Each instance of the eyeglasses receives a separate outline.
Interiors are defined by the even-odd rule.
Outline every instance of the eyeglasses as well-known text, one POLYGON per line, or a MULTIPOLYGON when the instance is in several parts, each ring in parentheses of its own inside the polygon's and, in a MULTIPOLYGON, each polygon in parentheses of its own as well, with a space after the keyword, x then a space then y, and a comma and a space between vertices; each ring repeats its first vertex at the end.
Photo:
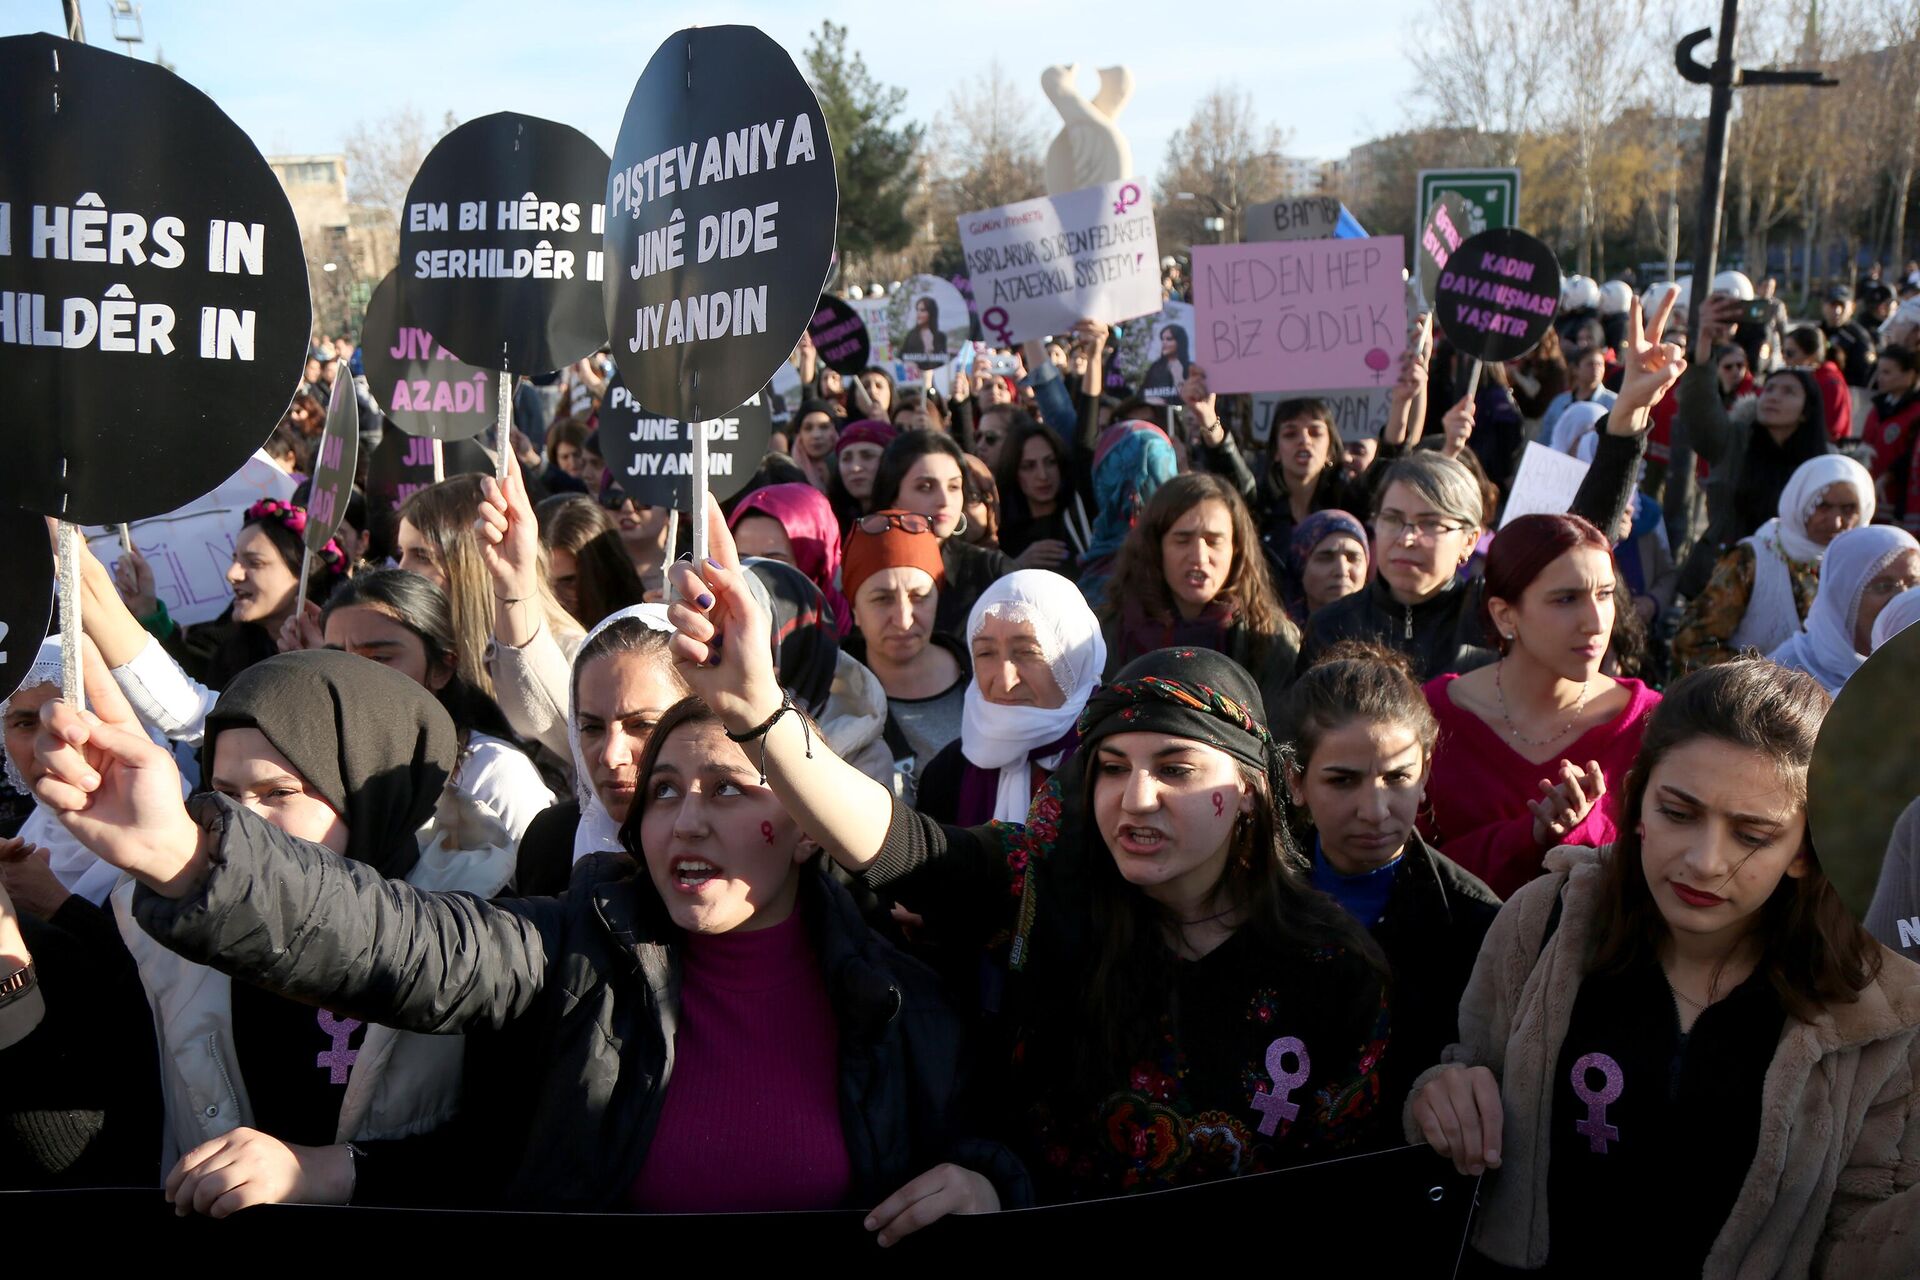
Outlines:
POLYGON ((889 528, 896 528, 910 534, 933 533, 933 524, 928 518, 914 513, 896 512, 883 512, 862 516, 855 523, 859 531, 872 535, 884 534, 889 528))
POLYGON ((1431 543, 1446 534, 1459 532, 1470 526, 1436 516, 1420 516, 1410 520, 1394 512, 1380 512, 1375 519, 1375 530, 1382 539, 1389 542, 1399 541, 1409 528, 1415 533, 1417 541, 1431 543))

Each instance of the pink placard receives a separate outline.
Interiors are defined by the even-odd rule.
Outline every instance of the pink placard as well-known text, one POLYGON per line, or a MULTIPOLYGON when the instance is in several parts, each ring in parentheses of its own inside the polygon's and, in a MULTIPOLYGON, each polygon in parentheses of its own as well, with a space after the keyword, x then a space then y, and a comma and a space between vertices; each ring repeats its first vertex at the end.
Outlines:
POLYGON ((1193 282, 1197 332, 1194 359, 1206 369, 1211 390, 1222 393, 1278 392, 1332 387, 1361 388, 1392 385, 1408 333, 1401 236, 1374 237, 1193 247, 1193 282))

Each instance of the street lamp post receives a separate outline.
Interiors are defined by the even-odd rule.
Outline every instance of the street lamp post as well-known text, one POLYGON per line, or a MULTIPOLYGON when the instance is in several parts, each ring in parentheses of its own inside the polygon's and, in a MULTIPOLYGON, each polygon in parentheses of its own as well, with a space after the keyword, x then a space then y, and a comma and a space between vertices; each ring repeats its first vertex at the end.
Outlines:
POLYGON ((1202 219, 1203 229, 1216 233, 1216 243, 1225 244, 1228 225, 1237 221, 1238 210, 1233 206, 1225 203, 1208 193, 1198 193, 1183 191, 1176 193, 1175 198, 1181 201, 1205 200, 1214 208, 1215 214, 1202 219))

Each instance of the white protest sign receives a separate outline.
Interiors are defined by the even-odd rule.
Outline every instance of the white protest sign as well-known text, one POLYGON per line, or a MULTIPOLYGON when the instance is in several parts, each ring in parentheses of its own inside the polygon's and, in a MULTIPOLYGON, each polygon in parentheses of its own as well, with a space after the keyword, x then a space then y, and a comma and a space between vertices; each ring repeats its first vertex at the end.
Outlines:
POLYGON ((1243 212, 1245 239, 1251 242, 1333 238, 1340 223, 1341 201, 1329 196, 1287 198, 1250 206, 1243 212))
MULTIPOLYGON (((231 602, 231 588, 226 576, 246 509, 267 498, 290 501, 297 483, 257 453, 218 489, 169 514, 131 522, 129 529, 136 549, 152 568, 156 597, 166 604, 170 619, 184 626, 215 619, 231 602)), ((111 568, 123 555, 117 526, 92 526, 84 531, 95 556, 111 568)))
POLYGON ((1067 331, 1077 320, 1089 318, 1111 324, 1159 312, 1161 303, 1156 227, 1143 183, 1132 179, 960 216, 958 223, 975 302, 988 340, 1004 346, 1067 331))
POLYGON ((1531 514, 1563 514, 1569 510, 1589 468, 1587 463, 1534 442, 1528 442, 1516 473, 1500 524, 1501 529, 1520 516, 1531 514))

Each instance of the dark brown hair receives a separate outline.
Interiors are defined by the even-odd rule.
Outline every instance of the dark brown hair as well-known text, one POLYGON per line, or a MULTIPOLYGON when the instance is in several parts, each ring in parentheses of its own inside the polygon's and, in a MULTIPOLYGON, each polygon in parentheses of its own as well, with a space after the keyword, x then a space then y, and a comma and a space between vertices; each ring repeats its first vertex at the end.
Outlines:
POLYGON ((1155 492, 1120 548, 1102 616, 1117 617, 1125 601, 1138 601, 1149 617, 1164 621, 1174 618, 1178 610, 1163 570, 1163 543, 1170 530, 1182 517, 1205 500, 1218 500, 1227 506, 1232 526, 1233 556, 1220 596, 1232 602, 1237 619, 1254 635, 1268 637, 1284 635, 1291 627, 1275 591, 1252 515, 1238 492, 1220 476, 1198 471, 1174 477, 1155 492))
MULTIPOLYGON (((1667 928, 1645 877, 1639 826, 1651 775, 1672 750, 1701 738, 1713 739, 1768 757, 1793 802, 1804 810, 1808 770, 1821 724, 1832 700, 1812 677, 1754 656, 1698 670, 1671 687, 1650 719, 1636 760, 1628 776, 1620 831, 1606 864, 1597 916, 1601 926, 1594 968, 1617 971, 1654 960, 1667 928)), ((1853 1002, 1878 974, 1883 958, 1878 944, 1850 914, 1819 864, 1809 831, 1804 851, 1810 865, 1804 876, 1782 878, 1752 924, 1762 946, 1759 965, 1786 1011, 1802 1021, 1810 1020, 1829 1004, 1853 1002)))
POLYGON ((538 514, 542 546, 550 553, 556 548, 568 550, 575 558, 578 620, 588 628, 619 609, 644 602, 644 586, 620 539, 618 524, 602 506, 583 494, 556 495, 541 502, 538 514))
POLYGON ((649 803, 647 791, 650 776, 657 763, 665 742, 674 730, 689 724, 722 724, 720 717, 699 697, 689 694, 669 707, 650 732, 638 763, 635 794, 619 833, 622 847, 637 860, 644 858, 640 838, 641 821, 649 803))
POLYGON ((1497 534, 1487 552, 1484 569, 1484 587, 1480 608, 1481 622, 1490 645, 1505 653, 1505 643, 1494 622, 1488 602, 1496 598, 1516 607, 1525 591, 1549 565, 1570 552, 1584 548, 1596 550, 1610 557, 1613 548, 1605 535, 1590 522, 1573 514, 1539 514, 1518 516, 1497 534))
POLYGON ((1401 725, 1414 731, 1426 759, 1431 759, 1440 729, 1406 654, 1374 641, 1344 640, 1329 648, 1293 685, 1287 697, 1287 723, 1294 746, 1296 768, 1304 772, 1324 735, 1355 721, 1401 725))

